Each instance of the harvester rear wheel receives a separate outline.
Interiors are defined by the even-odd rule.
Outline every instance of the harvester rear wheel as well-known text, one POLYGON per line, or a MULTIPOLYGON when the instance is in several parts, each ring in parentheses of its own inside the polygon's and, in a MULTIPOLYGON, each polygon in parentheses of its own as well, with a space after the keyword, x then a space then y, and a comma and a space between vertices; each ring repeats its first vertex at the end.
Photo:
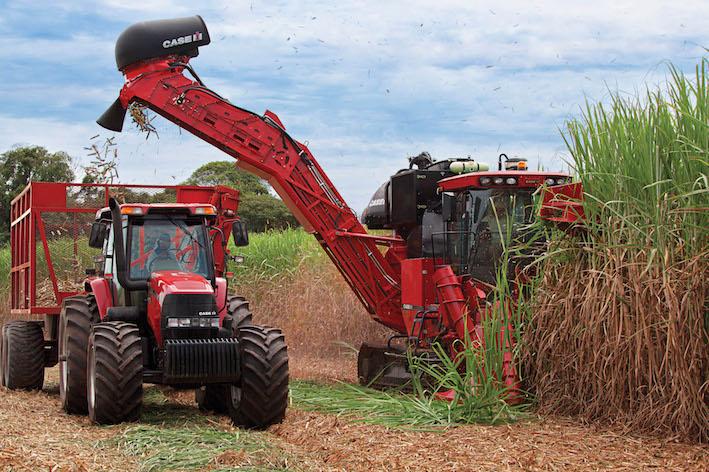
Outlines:
POLYGON ((143 401, 142 350, 138 327, 132 324, 121 322, 105 322, 94 325, 89 339, 87 369, 87 389, 89 418, 98 424, 114 424, 126 421, 135 421, 139 419, 143 401))
POLYGON ((263 429, 273 424, 279 423, 284 419, 288 401, 288 383, 289 377, 287 348, 283 334, 279 329, 254 326, 241 327, 238 335, 241 349, 241 381, 239 386, 232 386, 227 396, 227 404, 229 415, 236 425, 254 429, 263 429))
POLYGON ((4 326, 2 332, 2 340, 3 340, 1 365, 2 377, 2 384, 10 389, 41 390, 44 378, 44 337, 41 323, 28 321, 11 321, 4 326))
MULTIPOLYGON (((246 326, 252 326, 253 314, 245 297, 239 296, 230 296, 227 302, 227 315, 225 316, 222 324, 223 328, 229 332, 231 336, 237 337, 240 329, 246 326)), ((217 413, 227 413, 228 394, 230 395, 231 386, 222 384, 211 384, 202 387, 195 390, 195 400, 200 410, 207 411, 213 411, 217 413)))
POLYGON ((59 360, 60 382, 60 396, 64 410, 71 414, 85 414, 87 410, 87 387, 86 383, 87 361, 87 349, 91 326, 99 321, 98 309, 93 295, 84 295, 66 298, 63 303, 59 323, 59 360))

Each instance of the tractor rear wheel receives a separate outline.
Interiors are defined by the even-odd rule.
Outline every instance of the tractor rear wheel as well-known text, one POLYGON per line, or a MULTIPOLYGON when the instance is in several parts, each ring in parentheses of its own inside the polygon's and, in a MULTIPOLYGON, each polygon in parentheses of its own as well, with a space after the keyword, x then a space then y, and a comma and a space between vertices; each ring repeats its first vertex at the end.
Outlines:
POLYGON ((3 343, 1 351, 0 371, 2 372, 2 384, 10 389, 41 390, 44 378, 44 337, 41 323, 29 321, 10 321, 2 328, 2 339, 3 343))
POLYGON ((226 398, 229 416, 236 425, 254 429, 263 429, 273 424, 279 423, 284 419, 288 401, 288 383, 289 377, 287 348, 283 334, 279 329, 253 325, 241 328, 238 335, 241 353, 241 381, 239 385, 231 386, 226 398))
MULTIPOLYGON (((227 330, 231 336, 237 337, 240 329, 246 326, 253 326, 252 322, 253 314, 245 297, 239 296, 229 296, 227 303, 227 313, 222 323, 223 329, 227 330)), ((230 394, 231 386, 222 384, 211 384, 199 388, 195 390, 195 400, 200 410, 207 411, 213 411, 217 413, 227 413, 227 395, 230 394)))
POLYGON ((103 322, 93 326, 89 339, 87 369, 87 389, 89 418, 98 424, 114 424, 126 421, 135 421, 139 419, 143 401, 143 367, 141 342, 137 325, 121 322, 103 322))
POLYGON ((231 332, 233 336, 237 335, 240 328, 253 325, 253 314, 245 297, 239 296, 232 296, 228 298, 227 307, 227 314, 223 321, 223 327, 231 332))
POLYGON ((60 396, 64 410, 71 414, 85 414, 87 410, 87 387, 86 382, 88 341, 92 325, 99 321, 98 309, 93 295, 84 295, 66 298, 63 302, 59 322, 59 352, 60 396))

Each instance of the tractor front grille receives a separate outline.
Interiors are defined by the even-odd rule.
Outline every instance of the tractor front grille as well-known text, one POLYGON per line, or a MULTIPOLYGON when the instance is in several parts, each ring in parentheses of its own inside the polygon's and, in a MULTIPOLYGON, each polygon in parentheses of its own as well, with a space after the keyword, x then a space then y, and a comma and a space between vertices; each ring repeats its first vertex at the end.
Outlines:
POLYGON ((239 344, 237 338, 215 338, 211 339, 193 339, 165 340, 164 367, 164 383, 197 383, 201 384, 214 383, 234 383, 240 378, 240 367, 239 344))

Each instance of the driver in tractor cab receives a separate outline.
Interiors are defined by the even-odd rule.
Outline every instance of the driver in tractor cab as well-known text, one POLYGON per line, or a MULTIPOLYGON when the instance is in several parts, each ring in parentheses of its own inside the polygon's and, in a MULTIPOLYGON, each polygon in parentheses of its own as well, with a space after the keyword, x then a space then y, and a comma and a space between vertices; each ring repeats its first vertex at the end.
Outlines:
POLYGON ((148 273, 165 270, 182 270, 182 268, 178 262, 176 256, 170 236, 166 233, 162 233, 156 241, 154 250, 147 264, 148 273))

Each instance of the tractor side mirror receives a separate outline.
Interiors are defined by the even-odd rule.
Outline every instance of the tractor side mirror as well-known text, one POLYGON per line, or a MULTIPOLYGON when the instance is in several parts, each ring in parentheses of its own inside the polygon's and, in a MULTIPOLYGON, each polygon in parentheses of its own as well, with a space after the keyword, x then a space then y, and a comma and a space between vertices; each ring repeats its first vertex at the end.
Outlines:
POLYGON ((89 246, 93 248, 103 248, 104 243, 107 233, 107 225, 102 222, 94 222, 91 228, 91 232, 89 238, 89 246))
POLYGON ((235 246, 239 247, 243 246, 247 246, 249 244, 247 227, 244 221, 238 220, 233 223, 232 228, 232 233, 235 246))
POLYGON ((453 217, 455 205, 455 198, 452 194, 443 192, 441 195, 442 197, 442 217, 443 221, 452 221, 453 217))

